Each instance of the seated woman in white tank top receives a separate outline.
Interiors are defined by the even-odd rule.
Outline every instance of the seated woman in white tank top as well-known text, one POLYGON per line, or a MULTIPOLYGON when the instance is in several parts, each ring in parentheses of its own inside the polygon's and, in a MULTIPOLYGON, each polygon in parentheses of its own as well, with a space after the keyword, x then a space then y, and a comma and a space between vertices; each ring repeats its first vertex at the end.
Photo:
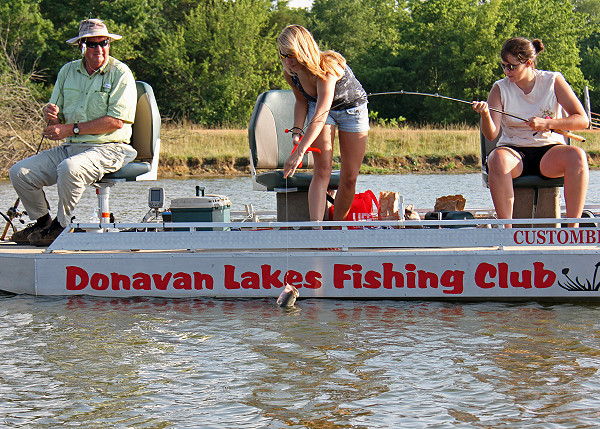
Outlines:
POLYGON ((580 148, 567 145, 563 136, 550 130, 575 130, 587 128, 588 118, 582 105, 562 75, 557 72, 536 70, 537 56, 545 49, 540 39, 510 38, 504 44, 501 51, 501 63, 506 77, 494 83, 486 102, 473 102, 473 109, 481 115, 481 130, 487 139, 494 140, 502 128, 502 134, 496 147, 488 156, 488 182, 498 218, 512 219, 514 200, 512 179, 527 174, 534 174, 548 178, 564 177, 564 192, 568 218, 581 218, 587 191, 589 172, 586 153, 580 148), (526 122, 489 110, 489 106, 530 120, 526 122))

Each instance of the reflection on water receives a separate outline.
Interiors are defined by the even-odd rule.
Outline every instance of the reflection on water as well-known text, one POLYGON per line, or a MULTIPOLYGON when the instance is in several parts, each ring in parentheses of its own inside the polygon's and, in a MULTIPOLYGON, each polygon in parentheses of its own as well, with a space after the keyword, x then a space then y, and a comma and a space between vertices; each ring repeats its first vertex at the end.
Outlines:
POLYGON ((7 296, 0 298, 0 418, 4 425, 19 427, 54 427, 77 424, 86 427, 216 427, 275 428, 362 427, 366 428, 413 427, 596 427, 600 414, 600 385, 597 373, 600 362, 600 310, 595 306, 568 304, 447 303, 427 302, 300 300, 295 310, 280 309, 273 300, 148 299, 42 298, 7 296))

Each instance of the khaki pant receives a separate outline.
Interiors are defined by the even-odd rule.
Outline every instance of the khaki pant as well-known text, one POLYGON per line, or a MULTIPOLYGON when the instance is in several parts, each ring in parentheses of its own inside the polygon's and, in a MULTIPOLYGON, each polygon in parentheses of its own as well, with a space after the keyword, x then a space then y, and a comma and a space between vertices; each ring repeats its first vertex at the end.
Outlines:
POLYGON ((57 212, 57 219, 64 228, 70 223, 72 212, 84 191, 85 187, 101 179, 105 174, 117 171, 124 165, 134 160, 137 153, 130 145, 121 143, 107 143, 96 146, 77 144, 58 146, 17 162, 11 167, 9 173, 11 182, 31 220, 40 218, 49 212, 49 205, 42 187, 57 184, 59 198, 57 212))

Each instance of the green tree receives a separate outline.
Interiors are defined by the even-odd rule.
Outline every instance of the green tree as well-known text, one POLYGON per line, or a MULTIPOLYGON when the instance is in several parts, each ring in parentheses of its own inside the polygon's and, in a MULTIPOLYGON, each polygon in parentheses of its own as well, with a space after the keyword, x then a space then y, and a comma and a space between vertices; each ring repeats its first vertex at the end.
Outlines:
POLYGON ((17 64, 25 70, 30 70, 35 66, 40 56, 44 53, 47 48, 46 41, 46 35, 52 31, 52 23, 42 17, 40 11, 39 0, 0 0, 0 38, 7 49, 17 64))
MULTIPOLYGON (((485 99, 494 81, 503 77, 499 62, 499 51, 502 44, 508 37, 519 36, 542 39, 549 50, 540 56, 540 68, 561 71, 577 91, 581 90, 585 81, 578 65, 580 60, 576 41, 585 34, 584 22, 568 0, 491 0, 482 2, 475 0, 409 0, 401 13, 406 13, 406 19, 399 20, 399 41, 386 57, 375 51, 374 56, 379 56, 373 67, 371 92, 378 92, 403 89, 409 91, 436 93, 466 100, 485 99)), ((395 97, 394 102, 377 101, 370 107, 379 109, 380 117, 396 117, 401 115, 416 123, 452 123, 461 122, 476 123, 478 118, 467 106, 461 107, 453 103, 432 98, 414 99, 407 100, 408 96, 395 97)), ((391 45, 381 45, 378 50, 382 52, 391 45)))
POLYGON ((235 2, 215 0, 207 4, 199 5, 187 15, 184 24, 174 32, 162 34, 156 52, 156 64, 162 64, 158 71, 162 77, 162 94, 158 94, 161 106, 171 115, 185 117, 203 125, 246 124, 257 96, 262 91, 281 86, 283 81, 273 32, 265 28, 269 18, 270 4, 269 0, 239 0, 235 2))

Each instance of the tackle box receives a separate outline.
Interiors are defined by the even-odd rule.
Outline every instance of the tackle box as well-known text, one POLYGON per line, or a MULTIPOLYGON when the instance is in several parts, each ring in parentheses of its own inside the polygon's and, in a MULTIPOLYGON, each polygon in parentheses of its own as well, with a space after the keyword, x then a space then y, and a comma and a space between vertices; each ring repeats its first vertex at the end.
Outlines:
MULTIPOLYGON (((230 222, 230 211, 231 203, 227 196, 215 195, 205 195, 201 196, 171 199, 170 209, 172 222, 230 222)), ((211 230, 211 228, 199 228, 199 230, 211 230)), ((212 230, 221 230, 224 228, 212 228, 212 230)))

